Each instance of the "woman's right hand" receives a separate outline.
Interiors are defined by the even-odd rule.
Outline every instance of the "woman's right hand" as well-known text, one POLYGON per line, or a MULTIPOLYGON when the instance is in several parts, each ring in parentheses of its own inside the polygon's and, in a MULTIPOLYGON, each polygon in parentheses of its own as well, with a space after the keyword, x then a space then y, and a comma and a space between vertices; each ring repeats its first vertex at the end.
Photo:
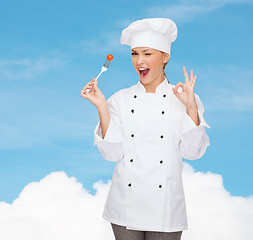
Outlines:
POLYGON ((88 82, 81 92, 81 95, 82 97, 87 99, 94 105, 98 108, 98 106, 101 106, 106 100, 103 94, 97 86, 97 81, 94 77, 91 82, 88 82), (92 90, 85 94, 87 90, 91 90, 90 89, 92 90))

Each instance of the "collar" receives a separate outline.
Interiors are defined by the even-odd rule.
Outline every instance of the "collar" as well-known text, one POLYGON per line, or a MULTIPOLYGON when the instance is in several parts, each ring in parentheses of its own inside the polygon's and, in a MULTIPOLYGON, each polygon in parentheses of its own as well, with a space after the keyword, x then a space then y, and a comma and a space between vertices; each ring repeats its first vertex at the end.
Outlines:
MULTIPOLYGON (((156 88, 155 93, 152 94, 159 93, 163 93, 165 89, 169 87, 170 83, 168 83, 168 81, 166 77, 165 76, 163 82, 160 83, 156 88)), ((138 90, 143 93, 147 93, 145 88, 143 84, 142 84, 140 80, 139 81, 136 85, 137 89, 138 90)))

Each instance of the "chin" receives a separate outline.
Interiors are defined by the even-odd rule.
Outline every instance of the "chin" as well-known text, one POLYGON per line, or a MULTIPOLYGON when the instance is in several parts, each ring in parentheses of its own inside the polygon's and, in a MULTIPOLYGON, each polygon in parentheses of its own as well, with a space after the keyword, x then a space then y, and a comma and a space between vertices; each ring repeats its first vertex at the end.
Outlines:
POLYGON ((148 79, 144 78, 141 78, 140 76, 140 81, 144 84, 150 84, 152 81, 148 79))

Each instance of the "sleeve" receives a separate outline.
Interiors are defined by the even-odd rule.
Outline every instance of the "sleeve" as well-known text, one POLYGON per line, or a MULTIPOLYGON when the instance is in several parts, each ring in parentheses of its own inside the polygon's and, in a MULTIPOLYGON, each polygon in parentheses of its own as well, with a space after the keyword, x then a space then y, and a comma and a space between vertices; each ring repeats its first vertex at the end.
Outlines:
POLYGON ((112 95, 107 101, 109 113, 111 119, 105 136, 103 140, 102 138, 102 134, 100 120, 98 123, 95 129, 94 134, 94 143, 93 148, 96 144, 104 159, 105 159, 109 161, 118 162, 123 156, 122 144, 123 140, 123 134, 122 119, 120 113, 119 105, 116 100, 114 95, 112 95))
POLYGON ((206 122, 203 116, 204 112, 204 108, 202 103, 198 95, 196 94, 195 93, 195 97, 198 109, 198 113, 199 125, 197 126, 187 113, 187 111, 184 112, 184 116, 183 123, 180 140, 179 143, 179 150, 181 154, 182 157, 189 160, 193 160, 201 158, 204 154, 206 150, 206 148, 210 145, 210 141, 205 129, 205 127, 211 128, 206 122))

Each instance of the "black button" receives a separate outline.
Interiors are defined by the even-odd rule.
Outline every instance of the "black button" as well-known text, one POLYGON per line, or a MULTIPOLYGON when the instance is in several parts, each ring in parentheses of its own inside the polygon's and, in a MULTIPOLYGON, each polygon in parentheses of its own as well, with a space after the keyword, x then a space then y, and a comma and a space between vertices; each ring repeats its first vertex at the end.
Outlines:
POLYGON ((131 187, 131 183, 129 183, 128 186, 131 187))
POLYGON ((163 135, 161 135, 161 138, 163 138, 163 135))
POLYGON ((131 137, 134 137, 134 134, 131 134, 131 137))
POLYGON ((132 109, 131 112, 134 113, 134 109, 132 109))
POLYGON ((133 159, 131 159, 130 162, 133 162, 133 159))
POLYGON ((163 162, 161 159, 160 163, 162 164, 163 162))
POLYGON ((164 94, 163 97, 166 97, 166 94, 164 94))
POLYGON ((162 185, 159 185, 159 188, 162 188, 162 185))
POLYGON ((137 95, 134 95, 134 98, 137 98, 137 95))
POLYGON ((162 111, 162 114, 164 114, 164 111, 162 111))

